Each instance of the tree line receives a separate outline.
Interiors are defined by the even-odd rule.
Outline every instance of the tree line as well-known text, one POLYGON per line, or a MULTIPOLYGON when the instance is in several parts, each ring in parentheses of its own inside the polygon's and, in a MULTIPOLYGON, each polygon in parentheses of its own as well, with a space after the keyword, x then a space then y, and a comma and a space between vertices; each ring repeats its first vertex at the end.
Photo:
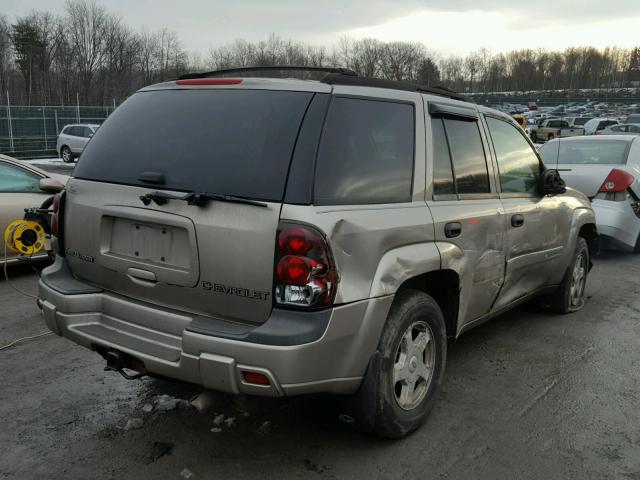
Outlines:
POLYGON ((226 45, 211 47, 207 53, 188 52, 175 32, 165 28, 152 32, 135 30, 103 6, 91 0, 68 0, 64 13, 60 16, 46 11, 36 11, 12 20, 0 15, 0 103, 4 103, 7 91, 13 104, 32 105, 109 105, 120 102, 141 86, 174 78, 186 72, 250 66, 297 65, 346 67, 366 76, 444 86, 465 93, 544 90, 610 89, 638 86, 640 79, 640 48, 610 48, 574 47, 559 51, 525 49, 495 54, 483 48, 465 56, 443 56, 416 42, 384 42, 374 39, 342 38, 332 47, 314 46, 297 40, 286 40, 274 34, 264 41, 252 42, 240 39, 226 45))

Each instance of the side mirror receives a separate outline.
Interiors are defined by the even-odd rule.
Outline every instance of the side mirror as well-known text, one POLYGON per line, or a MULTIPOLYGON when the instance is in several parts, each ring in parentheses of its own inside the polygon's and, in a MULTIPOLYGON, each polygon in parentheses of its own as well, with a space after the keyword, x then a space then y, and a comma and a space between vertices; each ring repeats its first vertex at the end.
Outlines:
POLYGON ((58 193, 64 190, 65 186, 59 181, 53 178, 42 178, 39 182, 39 188, 43 191, 49 193, 58 193))
POLYGON ((551 195, 562 194, 566 192, 566 184, 556 169, 545 169, 539 178, 538 191, 543 195, 551 195))

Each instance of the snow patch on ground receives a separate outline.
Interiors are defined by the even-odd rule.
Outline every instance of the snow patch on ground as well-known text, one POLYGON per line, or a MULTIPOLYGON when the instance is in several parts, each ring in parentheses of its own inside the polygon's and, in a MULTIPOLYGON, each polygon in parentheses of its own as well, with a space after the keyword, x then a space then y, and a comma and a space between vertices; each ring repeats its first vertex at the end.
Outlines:
POLYGON ((65 164, 62 159, 58 158, 45 158, 43 159, 39 159, 23 160, 24 162, 36 165, 48 165, 67 166, 73 169, 74 163, 65 164))

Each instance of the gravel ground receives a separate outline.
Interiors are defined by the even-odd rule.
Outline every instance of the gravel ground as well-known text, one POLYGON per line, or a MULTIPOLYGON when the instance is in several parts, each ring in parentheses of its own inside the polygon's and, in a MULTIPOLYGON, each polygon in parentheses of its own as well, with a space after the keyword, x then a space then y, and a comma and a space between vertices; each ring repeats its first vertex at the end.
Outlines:
MULTIPOLYGON (((640 303, 639 256, 608 254, 599 257, 589 279, 587 308, 575 315, 557 316, 521 307, 469 332, 451 346, 443 394, 423 428, 404 440, 389 442, 347 430, 340 425, 330 398, 316 397, 279 400, 233 398, 215 393, 205 397, 212 405, 203 413, 173 398, 190 400, 202 390, 195 386, 152 379, 129 381, 112 372, 104 372, 101 357, 52 334, 0 351, 2 383, 0 399, 0 478, 14 479, 257 478, 556 479, 640 479, 640 303)), ((0 279, 0 345, 46 330, 34 301, 19 295, 0 279)), ((37 277, 29 268, 11 268, 10 274, 21 289, 35 293, 37 277)))

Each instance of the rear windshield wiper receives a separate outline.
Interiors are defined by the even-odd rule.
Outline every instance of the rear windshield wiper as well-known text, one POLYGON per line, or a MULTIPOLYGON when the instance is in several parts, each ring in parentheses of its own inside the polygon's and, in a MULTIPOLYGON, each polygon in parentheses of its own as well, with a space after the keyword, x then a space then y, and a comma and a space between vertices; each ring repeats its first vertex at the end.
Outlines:
POLYGON ((232 195, 204 192, 190 192, 183 196, 178 196, 160 191, 148 193, 139 197, 144 205, 149 205, 152 201, 158 205, 164 205, 170 200, 180 200, 185 201, 190 205, 194 205, 200 207, 204 207, 211 201, 218 201, 245 204, 262 207, 269 207, 266 203, 256 201, 232 195))

